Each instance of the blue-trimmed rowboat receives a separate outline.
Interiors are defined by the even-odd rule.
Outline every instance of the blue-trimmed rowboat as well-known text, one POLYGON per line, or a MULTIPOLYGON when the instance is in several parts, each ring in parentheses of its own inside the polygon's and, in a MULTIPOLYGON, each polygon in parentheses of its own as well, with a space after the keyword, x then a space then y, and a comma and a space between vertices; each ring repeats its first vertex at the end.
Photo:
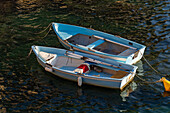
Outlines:
POLYGON ((74 50, 90 54, 102 57, 103 58, 109 58, 115 61, 116 61, 129 64, 134 64, 141 59, 144 53, 146 46, 142 45, 132 41, 122 38, 106 33, 99 31, 94 30, 82 27, 71 25, 59 23, 52 23, 53 28, 58 37, 58 38, 62 45, 68 49, 74 49, 74 50))
POLYGON ((121 90, 130 82, 132 81, 135 75, 137 67, 132 65, 116 62, 110 59, 104 59, 98 56, 96 56, 76 51, 71 51, 57 48, 38 46, 32 46, 32 49, 36 56, 39 63, 46 71, 50 72, 59 77, 73 81, 77 81, 79 86, 83 85, 81 84, 86 84, 103 87, 110 88, 117 88, 121 90), (82 71, 83 68, 78 68, 83 65, 89 68, 86 72, 82 71))

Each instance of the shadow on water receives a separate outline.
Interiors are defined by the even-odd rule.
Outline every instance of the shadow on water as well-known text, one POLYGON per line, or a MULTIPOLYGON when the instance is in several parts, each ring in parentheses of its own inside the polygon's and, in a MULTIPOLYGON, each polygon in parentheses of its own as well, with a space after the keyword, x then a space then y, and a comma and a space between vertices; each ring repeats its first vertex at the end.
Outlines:
MULTIPOLYGON (((154 0, 155 1, 145 0, 140 1, 136 0, 122 0, 118 1, 108 0, 53 0, 49 1, 45 0, 0 0, 0 53, 1 51, 0 60, 0 112, 51 112, 55 111, 66 112, 124 112, 169 112, 168 102, 169 101, 169 93, 163 91, 163 86, 161 83, 153 84, 142 84, 142 81, 135 77, 134 81, 123 91, 113 90, 85 85, 81 88, 78 87, 76 83, 64 80, 54 76, 46 72, 40 67, 35 58, 32 54, 29 59, 26 59, 30 49, 31 45, 42 45, 63 48, 56 38, 55 34, 52 30, 46 38, 42 38, 46 33, 37 35, 36 33, 46 28, 49 23, 53 22, 57 22, 77 25, 87 27, 117 35, 137 42, 148 46, 144 55, 154 68, 163 74, 167 74, 170 72, 169 49, 169 20, 168 9, 169 5, 167 0, 160 1, 154 0)), ((146 80, 154 81, 160 79, 161 76, 153 72, 143 60, 135 64, 139 67, 136 73, 146 80)))
POLYGON ((59 111, 69 111, 71 108, 71 111, 76 112, 76 111, 83 112, 88 112, 101 111, 107 108, 109 112, 110 111, 119 111, 119 106, 123 103, 121 102, 126 102, 126 100, 130 94, 131 93, 137 88, 137 84, 134 82, 133 82, 129 85, 122 91, 118 90, 104 88, 87 85, 84 84, 82 87, 78 87, 77 84, 77 83, 62 79, 40 69, 40 70, 46 74, 46 76, 44 75, 39 74, 38 77, 40 79, 38 83, 39 84, 43 84, 41 85, 45 88, 42 90, 49 90, 49 92, 44 93, 47 94, 49 93, 50 97, 47 101, 47 103, 51 105, 51 107, 58 110, 59 111), (50 91, 55 92, 53 95, 50 91), (44 87, 44 84, 46 84, 46 87, 44 87), (51 86, 50 88, 48 87, 51 86), (58 95, 55 94, 57 93, 58 95))
POLYGON ((28 70, 27 67, 23 67, 23 69, 12 69, 14 70, 10 72, 4 70, 1 74, 0 83, 3 85, 0 85, 1 91, 0 93, 1 97, 0 97, 2 104, 0 104, 0 107, 5 108, 9 112, 23 112, 28 110, 33 112, 58 111, 63 111, 67 112, 72 111, 74 112, 79 111, 85 112, 86 111, 90 112, 91 111, 100 111, 103 109, 108 108, 109 110, 107 111, 117 111, 119 110, 118 106, 124 101, 126 101, 126 99, 132 91, 133 92, 136 88, 136 86, 134 82, 133 82, 128 86, 121 92, 118 90, 112 90, 104 88, 90 86, 88 85, 83 85, 83 87, 79 88, 75 82, 68 81, 55 76, 47 72, 46 72, 40 67, 35 66, 29 73, 24 71, 28 70))

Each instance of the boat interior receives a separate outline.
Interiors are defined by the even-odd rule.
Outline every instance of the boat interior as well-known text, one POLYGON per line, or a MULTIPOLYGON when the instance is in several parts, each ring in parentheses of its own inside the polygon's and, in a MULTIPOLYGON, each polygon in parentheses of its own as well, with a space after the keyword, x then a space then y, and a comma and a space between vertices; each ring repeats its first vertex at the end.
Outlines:
POLYGON ((94 62, 86 60, 82 58, 80 59, 74 58, 67 56, 57 56, 57 58, 55 54, 52 54, 43 52, 39 52, 39 56, 41 56, 45 61, 46 59, 46 62, 55 67, 61 69, 70 71, 75 72, 75 71, 79 66, 83 64, 88 63, 90 68, 88 72, 87 73, 83 73, 81 74, 87 75, 101 77, 116 78, 118 79, 122 78, 130 73, 130 71, 125 71, 125 70, 113 67, 94 62))
MULTIPOLYGON (((121 44, 117 42, 111 40, 105 39, 101 37, 93 35, 92 36, 81 34, 77 34, 67 39, 68 42, 78 46, 84 47, 89 49, 87 50, 93 50, 91 49, 98 51, 106 53, 115 55, 128 56, 137 51, 137 49, 133 47, 127 45, 121 44)), ((129 43, 129 45, 134 45, 131 43, 129 43)))

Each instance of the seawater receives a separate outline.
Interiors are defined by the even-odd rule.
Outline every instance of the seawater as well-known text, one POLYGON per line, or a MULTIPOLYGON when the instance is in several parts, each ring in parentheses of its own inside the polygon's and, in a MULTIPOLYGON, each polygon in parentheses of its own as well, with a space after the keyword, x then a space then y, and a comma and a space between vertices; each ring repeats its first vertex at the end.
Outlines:
MULTIPOLYGON (((91 112, 153 112, 170 113, 170 99, 169 97, 170 93, 164 91, 163 83, 146 84, 139 78, 135 77, 132 83, 127 86, 123 91, 116 90, 84 85, 80 88, 76 83, 59 78, 45 71, 37 62, 34 54, 27 58, 31 45, 39 45, 64 48, 59 42, 54 32, 50 31, 46 38, 44 37, 48 30, 44 33, 38 34, 37 33, 43 30, 52 22, 56 22, 70 24, 87 27, 120 36, 124 38, 138 42, 147 46, 144 56, 153 67, 164 75, 169 74, 170 70, 170 56, 169 47, 170 43, 169 20, 169 0, 158 0, 154 1, 146 0, 122 0, 118 1, 104 0, 54 0, 50 1, 44 0, 1 0, 0 3, 0 112, 6 113, 21 112, 91 112)), ((144 60, 142 60, 136 64, 138 66, 137 75, 146 81, 156 81, 160 79, 162 75, 155 73, 147 64, 144 60)), ((169 76, 165 77, 170 80, 169 76)))

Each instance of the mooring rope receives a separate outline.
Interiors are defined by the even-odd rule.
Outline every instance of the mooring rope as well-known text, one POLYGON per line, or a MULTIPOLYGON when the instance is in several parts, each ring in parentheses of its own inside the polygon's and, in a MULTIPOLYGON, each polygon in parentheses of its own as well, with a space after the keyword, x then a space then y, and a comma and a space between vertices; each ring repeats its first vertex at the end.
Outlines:
POLYGON ((50 28, 52 27, 50 27, 48 32, 47 32, 43 38, 45 38, 49 33, 52 29, 50 28))
POLYGON ((32 49, 31 47, 29 54, 28 53, 27 60, 29 58, 33 50, 32 49))
POLYGON ((50 28, 52 27, 50 27, 48 32, 46 33, 42 39, 45 44, 48 45, 48 44, 44 39, 49 33, 52 29, 50 28))
POLYGON ((138 75, 136 74, 137 77, 145 83, 148 84, 152 84, 162 82, 162 79, 152 82, 149 82, 145 80, 138 75))
POLYGON ((52 28, 52 23, 54 22, 51 22, 45 29, 38 33, 34 33, 36 34, 40 34, 44 32, 49 28, 48 32, 41 38, 43 42, 47 45, 49 44, 43 39, 49 34, 49 33, 52 29, 51 26, 52 28))
MULTIPOLYGON (((162 78, 158 80, 153 82, 149 82, 145 80, 138 75, 136 74, 137 77, 145 83, 149 84, 160 83, 158 82, 163 82, 163 79, 162 78)), ((147 60, 143 55, 143 58, 147 64, 148 64, 150 68, 154 70, 155 72, 164 76, 168 76, 166 75, 164 75, 159 72, 155 69, 153 67, 147 60)), ((140 51, 141 55, 143 54, 141 53, 140 51)))
POLYGON ((155 69, 154 69, 152 65, 148 62, 144 56, 143 57, 143 58, 146 62, 155 72, 161 74, 155 69))
POLYGON ((53 22, 51 22, 46 28, 38 33, 34 33, 36 34, 40 34, 44 32, 50 27, 51 27, 53 22))
MULTIPOLYGON (((143 58, 150 68, 156 72, 157 73, 163 76, 169 76, 167 74, 163 74, 157 71, 147 60, 144 56, 143 54, 143 57, 143 58)), ((141 54, 142 56, 142 53, 139 51, 141 54)))

